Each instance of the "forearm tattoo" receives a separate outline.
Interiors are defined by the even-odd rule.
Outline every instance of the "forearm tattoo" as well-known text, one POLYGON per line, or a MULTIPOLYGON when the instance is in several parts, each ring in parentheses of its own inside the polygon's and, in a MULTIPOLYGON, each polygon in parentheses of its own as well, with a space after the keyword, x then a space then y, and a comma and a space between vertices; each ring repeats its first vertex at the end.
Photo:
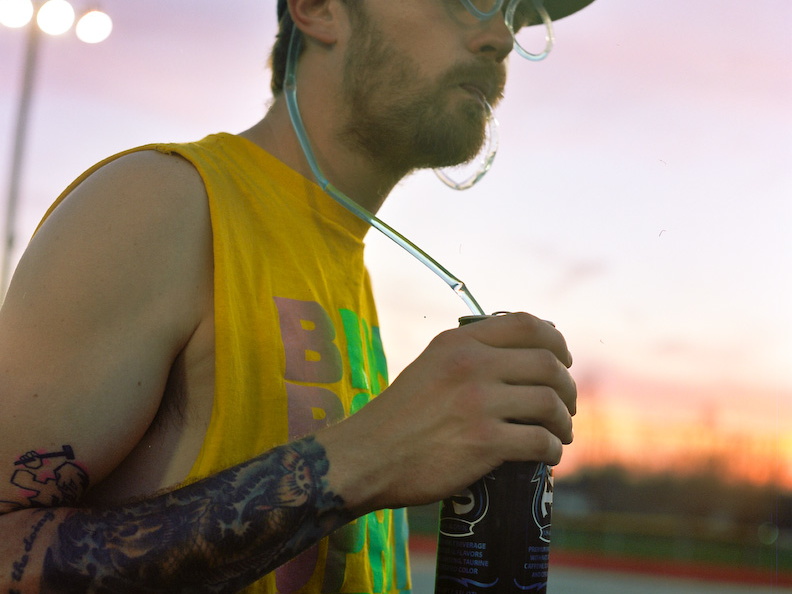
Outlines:
POLYGON ((292 558, 353 518, 345 511, 343 499, 328 490, 326 480, 329 464, 322 446, 311 437, 277 448, 257 458, 195 483, 149 500, 107 509, 77 509, 58 526, 56 543, 46 551, 41 588, 42 593, 69 592, 125 593, 133 592, 235 592, 292 558))

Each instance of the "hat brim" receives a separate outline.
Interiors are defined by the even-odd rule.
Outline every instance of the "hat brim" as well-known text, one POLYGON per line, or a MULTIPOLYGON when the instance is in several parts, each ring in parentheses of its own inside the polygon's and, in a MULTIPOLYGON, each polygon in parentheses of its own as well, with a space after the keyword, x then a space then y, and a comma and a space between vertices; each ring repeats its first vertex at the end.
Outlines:
MULTIPOLYGON (((545 0, 544 5, 552 20, 556 21, 577 12, 592 3, 595 0, 545 0)), ((534 12, 537 20, 532 22, 542 23, 541 17, 534 12)))
MULTIPOLYGON (((570 15, 584 8, 595 0, 545 0, 544 4, 552 20, 555 21, 570 15)), ((278 0, 277 12, 279 21, 288 6, 286 0, 278 0)), ((542 23, 541 17, 531 8, 534 18, 530 19, 532 23, 542 23)))

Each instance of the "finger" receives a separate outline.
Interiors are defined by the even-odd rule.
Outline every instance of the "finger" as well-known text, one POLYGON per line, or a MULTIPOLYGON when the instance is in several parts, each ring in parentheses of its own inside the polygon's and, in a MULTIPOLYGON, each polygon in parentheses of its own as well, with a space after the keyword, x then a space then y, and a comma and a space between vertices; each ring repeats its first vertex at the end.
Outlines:
POLYGON ((493 397, 491 405, 491 414, 507 422, 526 425, 540 425, 549 431, 565 444, 571 443, 573 439, 573 425, 572 418, 567 408, 554 390, 546 386, 537 386, 525 387, 507 386, 493 397))
POLYGON ((550 323, 526 313, 514 313, 494 316, 460 328, 459 331, 467 334, 486 345, 503 348, 544 348, 554 353, 558 359, 568 367, 572 365, 572 358, 563 335, 550 323))
POLYGON ((553 353, 544 349, 499 349, 484 360, 484 364, 489 372, 506 384, 518 386, 546 386, 553 389, 572 415, 576 413, 577 388, 573 378, 563 363, 559 361, 553 353))
POLYGON ((506 423, 503 427, 501 447, 502 461, 527 461, 544 462, 551 465, 556 465, 560 462, 563 452, 563 444, 559 438, 543 426, 511 424, 506 423))

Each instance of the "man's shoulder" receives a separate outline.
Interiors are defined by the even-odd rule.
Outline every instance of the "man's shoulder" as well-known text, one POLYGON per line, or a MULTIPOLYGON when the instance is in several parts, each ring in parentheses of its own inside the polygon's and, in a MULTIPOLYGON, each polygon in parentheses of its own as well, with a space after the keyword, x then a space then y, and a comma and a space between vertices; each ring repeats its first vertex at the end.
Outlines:
POLYGON ((189 160, 178 153, 164 148, 168 145, 149 145, 122 153, 98 166, 86 180, 102 178, 110 180, 115 184, 132 191, 144 191, 158 195, 166 194, 174 198, 197 199, 205 196, 205 188, 199 172, 189 160))
POLYGON ((172 302, 203 301, 202 297, 193 295, 196 286, 203 286, 204 269, 211 268, 211 224, 205 189, 199 174, 188 161, 176 155, 145 148, 124 153, 98 164, 66 192, 44 220, 30 244, 17 275, 40 274, 54 278, 55 271, 68 270, 73 278, 84 277, 84 286, 105 295, 104 307, 111 309, 110 304, 130 302, 127 306, 168 297, 172 302), (72 254, 69 263, 61 261, 66 254, 72 254))
POLYGON ((38 232, 52 225, 68 225, 70 220, 82 225, 123 224, 127 230, 136 228, 153 239, 157 231, 167 227, 171 232, 162 236, 163 240, 181 231, 190 232, 189 227, 196 225, 205 226, 209 217, 206 203, 206 191, 200 174, 188 160, 176 154, 158 150, 152 145, 118 154, 97 164, 85 173, 63 193, 44 218, 38 232))

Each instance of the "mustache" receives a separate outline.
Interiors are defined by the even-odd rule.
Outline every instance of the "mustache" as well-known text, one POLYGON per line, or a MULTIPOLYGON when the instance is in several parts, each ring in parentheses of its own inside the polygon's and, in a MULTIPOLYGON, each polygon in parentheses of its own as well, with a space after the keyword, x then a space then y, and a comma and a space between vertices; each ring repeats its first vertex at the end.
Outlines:
POLYGON ((480 91, 489 104, 493 106, 503 98, 506 81, 506 68, 504 63, 495 64, 489 63, 469 63, 455 66, 444 75, 441 82, 445 85, 452 86, 464 85, 474 87, 480 91))

